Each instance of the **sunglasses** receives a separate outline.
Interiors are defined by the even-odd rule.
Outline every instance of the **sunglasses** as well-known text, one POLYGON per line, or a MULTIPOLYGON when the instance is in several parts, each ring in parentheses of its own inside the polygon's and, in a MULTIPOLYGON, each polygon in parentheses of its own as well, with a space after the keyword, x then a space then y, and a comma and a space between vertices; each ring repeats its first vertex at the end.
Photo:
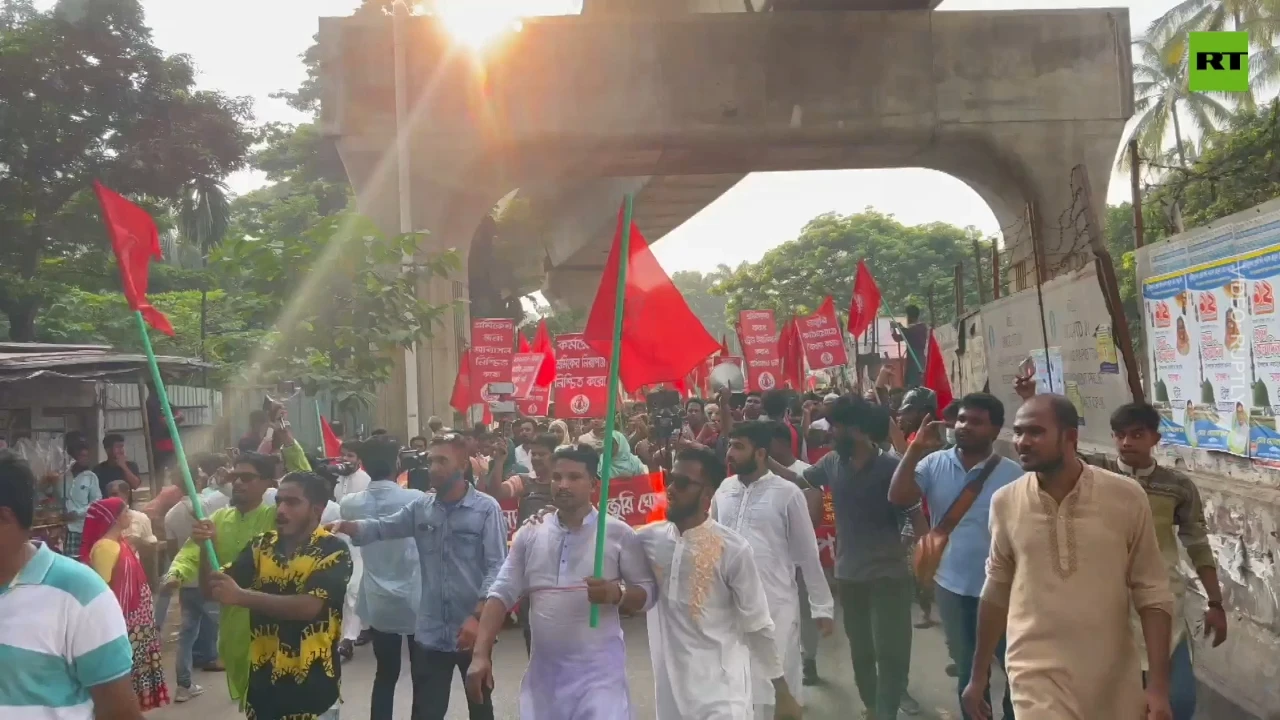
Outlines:
POLYGON ((241 471, 229 473, 229 477, 232 482, 236 481, 251 482, 261 478, 261 476, 254 472, 241 471))

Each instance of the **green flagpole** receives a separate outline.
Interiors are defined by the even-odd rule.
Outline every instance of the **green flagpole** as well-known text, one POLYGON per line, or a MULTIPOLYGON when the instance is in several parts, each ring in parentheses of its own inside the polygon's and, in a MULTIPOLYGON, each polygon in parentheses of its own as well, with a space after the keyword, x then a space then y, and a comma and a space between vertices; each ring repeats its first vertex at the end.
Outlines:
MULTIPOLYGON (((207 518, 194 485, 180 436, 161 376, 144 318, 141 311, 135 311, 134 315, 142 341, 155 391, 158 395, 166 424, 174 444, 178 465, 181 470, 186 492, 192 503, 193 512, 197 520, 203 521, 207 518)), ((208 554, 211 567, 216 569, 220 566, 212 541, 206 540, 203 547, 208 554)), ((152 473, 156 472, 157 468, 151 468, 152 473)))
MULTIPOLYGON (((629 249, 633 210, 633 198, 631 194, 626 194, 624 201, 613 328, 611 361, 609 365, 606 427, 603 449, 603 457, 593 575, 602 578, 606 535, 608 497, 614 448, 615 417, 617 408, 621 347, 627 272, 629 261, 629 249)), ((597 628, 599 621, 599 606, 592 604, 590 614, 590 627, 597 628)))
POLYGON ((320 450, 320 456, 323 457, 327 455, 327 447, 325 441, 325 437, 323 429, 323 422, 318 397, 314 400, 315 406, 315 412, 317 419, 317 430, 320 435, 321 443, 319 450, 320 450))

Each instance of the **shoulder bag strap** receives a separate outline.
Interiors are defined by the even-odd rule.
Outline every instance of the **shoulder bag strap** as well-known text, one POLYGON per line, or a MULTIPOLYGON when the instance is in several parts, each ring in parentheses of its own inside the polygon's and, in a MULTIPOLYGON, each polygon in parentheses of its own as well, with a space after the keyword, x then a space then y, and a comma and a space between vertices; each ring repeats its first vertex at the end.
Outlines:
POLYGON ((981 492, 985 482, 1002 460, 1001 456, 993 455, 983 466, 979 474, 963 488, 960 494, 948 509, 943 517, 933 530, 946 535, 951 533, 963 518, 981 492))

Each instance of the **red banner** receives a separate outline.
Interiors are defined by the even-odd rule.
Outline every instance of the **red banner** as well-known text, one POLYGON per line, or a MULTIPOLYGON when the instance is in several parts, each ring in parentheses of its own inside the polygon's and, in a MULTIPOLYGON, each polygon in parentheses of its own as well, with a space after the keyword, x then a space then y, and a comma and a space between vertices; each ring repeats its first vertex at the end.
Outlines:
POLYGON ((828 298, 816 312, 798 319, 799 332, 809 370, 816 371, 846 365, 848 360, 841 332, 831 300, 828 298))
MULTIPOLYGON (((662 476, 660 472, 644 475, 610 480, 608 508, 609 514, 626 522, 633 527, 639 527, 665 518, 666 499, 662 485, 662 476)), ((518 511, 519 502, 516 498, 498 501, 506 518, 509 534, 509 542, 520 526, 518 511)), ((592 502, 598 506, 598 495, 593 495, 592 502)))
POLYGON ((835 564, 836 541, 835 518, 832 497, 830 489, 823 489, 823 511, 821 524, 815 529, 817 537, 820 559, 824 568, 833 569, 835 564))
POLYGON ((608 393, 608 361, 596 353, 583 339, 582 333, 558 335, 554 340, 557 363, 557 372, 554 385, 555 417, 562 419, 604 418, 606 414, 608 393))
POLYGON ((778 351, 776 321, 772 310, 744 310, 739 313, 738 331, 746 363, 747 391, 767 392, 779 386, 781 363, 778 351))
POLYGON ((513 320, 505 318, 481 318, 472 320, 471 329, 471 390, 474 402, 485 402, 493 398, 487 391, 486 386, 491 383, 512 383, 512 369, 515 339, 515 325, 513 320))
POLYGON ((521 416, 528 417, 545 417, 549 414, 550 398, 550 387, 534 386, 531 390, 527 398, 516 401, 518 410, 521 416))
POLYGON ((542 353, 526 352, 528 353, 517 353, 513 356, 512 369, 512 382, 515 386, 515 391, 512 397, 518 400, 528 399, 532 390, 544 357, 542 353))

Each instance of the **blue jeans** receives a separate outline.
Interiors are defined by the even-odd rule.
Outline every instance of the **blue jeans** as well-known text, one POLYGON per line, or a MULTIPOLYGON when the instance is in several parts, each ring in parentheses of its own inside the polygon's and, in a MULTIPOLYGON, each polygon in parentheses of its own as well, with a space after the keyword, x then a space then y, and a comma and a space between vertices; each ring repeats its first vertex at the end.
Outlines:
MULTIPOLYGON (((950 656, 956 665, 958 685, 957 696, 958 701, 970 679, 977 636, 977 629, 979 598, 959 595, 935 584, 935 601, 943 627, 950 656)), ((1011 700, 1010 689, 1007 685, 1002 707, 1004 720, 1013 720, 1015 716, 1011 700)), ((996 651, 996 660, 1004 670, 1005 639, 1001 638, 996 651)), ((960 708, 964 720, 973 720, 964 712, 962 702, 960 708)), ((989 686, 986 692, 986 700, 990 702, 989 686)))
POLYGON ((203 599, 199 588, 180 588, 179 594, 182 616, 182 626, 180 630, 176 663, 176 678, 178 687, 191 688, 191 675, 193 664, 204 666, 217 661, 216 645, 218 630, 219 604, 203 599))
MULTIPOLYGON (((1197 703, 1197 681, 1194 674, 1189 638, 1185 636, 1175 648, 1171 657, 1170 672, 1170 702, 1173 720, 1190 720, 1194 717, 1197 703)), ((1144 672, 1144 687, 1146 677, 1144 672)))

